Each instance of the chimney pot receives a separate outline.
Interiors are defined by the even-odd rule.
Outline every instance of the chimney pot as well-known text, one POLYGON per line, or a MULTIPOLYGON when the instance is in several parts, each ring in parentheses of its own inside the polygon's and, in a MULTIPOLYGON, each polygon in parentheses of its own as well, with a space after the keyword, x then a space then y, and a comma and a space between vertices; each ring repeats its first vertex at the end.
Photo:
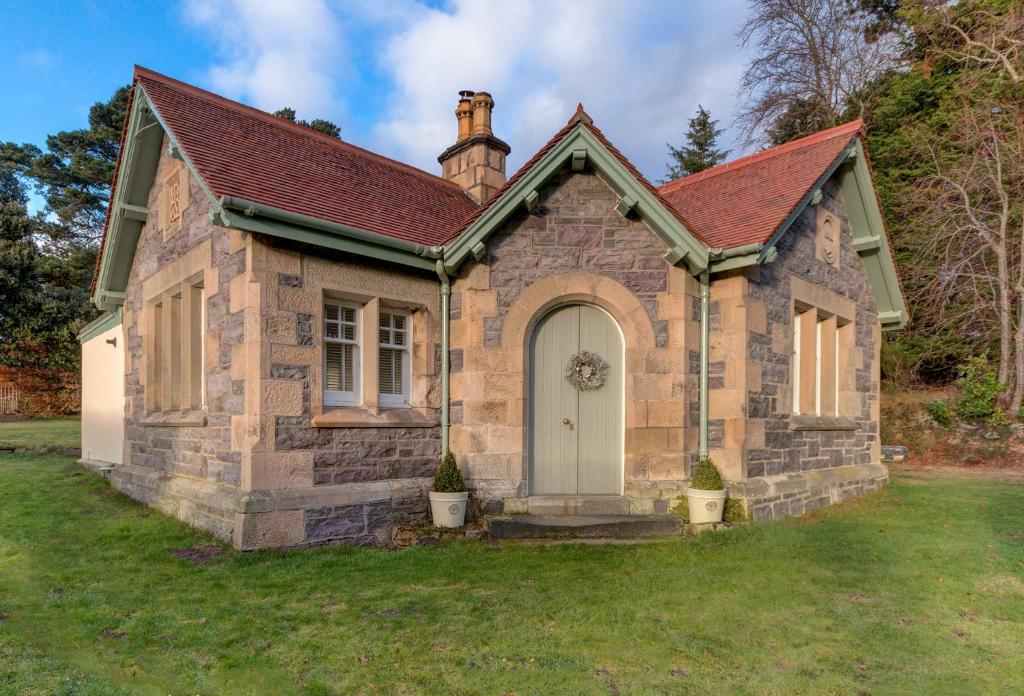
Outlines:
POLYGON ((494 101, 490 94, 486 92, 476 92, 472 98, 473 122, 472 133, 475 135, 492 135, 491 119, 494 101))
POLYGON ((459 92, 460 97, 455 112, 458 127, 457 134, 457 142, 464 140, 472 135, 473 129, 473 111, 471 99, 475 92, 467 90, 463 90, 459 92))
POLYGON ((491 114, 494 102, 489 93, 464 90, 459 92, 460 97, 455 112, 458 125, 458 136, 456 142, 439 156, 443 177, 458 184, 468 195, 479 203, 485 203, 505 182, 505 157, 510 151, 509 146, 493 135, 491 124, 491 114))

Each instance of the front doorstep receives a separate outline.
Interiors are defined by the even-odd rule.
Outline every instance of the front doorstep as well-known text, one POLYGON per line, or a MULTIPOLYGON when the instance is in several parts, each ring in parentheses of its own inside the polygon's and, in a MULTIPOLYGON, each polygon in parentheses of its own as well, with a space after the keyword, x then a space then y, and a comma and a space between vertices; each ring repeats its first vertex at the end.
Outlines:
POLYGON ((682 520, 672 515, 617 516, 613 515, 545 515, 527 514, 488 517, 486 522, 488 535, 491 539, 624 539, 680 536, 683 528, 682 520))
POLYGON ((574 515, 591 516, 630 516, 630 502, 627 497, 614 495, 534 495, 527 498, 527 512, 531 515, 566 516, 574 515))

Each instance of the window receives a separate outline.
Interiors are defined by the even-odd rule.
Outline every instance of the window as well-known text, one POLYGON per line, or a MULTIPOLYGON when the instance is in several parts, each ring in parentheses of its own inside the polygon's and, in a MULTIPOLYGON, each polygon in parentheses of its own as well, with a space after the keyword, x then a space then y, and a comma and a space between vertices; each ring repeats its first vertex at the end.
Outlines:
POLYGON ((374 412, 379 408, 406 408, 411 406, 413 316, 409 311, 382 307, 380 298, 373 298, 362 304, 328 299, 324 301, 324 401, 324 407, 343 407, 360 406, 374 412))
POLYGON ((409 316, 402 313, 380 311, 379 316, 379 339, 378 372, 379 402, 381 407, 403 407, 409 405, 410 360, 409 355, 409 316))
POLYGON ((202 281, 192 282, 185 281, 151 300, 148 307, 147 383, 145 392, 147 411, 152 413, 196 410, 205 407, 205 386, 203 378, 205 313, 202 281))
POLYGON ((840 387, 844 374, 843 347, 851 338, 851 323, 833 314, 826 314, 813 307, 797 307, 794 312, 792 380, 793 388, 793 412, 797 414, 821 416, 839 416, 841 409, 840 387))
POLYGON ((324 404, 331 406, 359 404, 360 386, 360 376, 359 329, 360 309, 354 306, 340 303, 329 302, 324 304, 324 404))

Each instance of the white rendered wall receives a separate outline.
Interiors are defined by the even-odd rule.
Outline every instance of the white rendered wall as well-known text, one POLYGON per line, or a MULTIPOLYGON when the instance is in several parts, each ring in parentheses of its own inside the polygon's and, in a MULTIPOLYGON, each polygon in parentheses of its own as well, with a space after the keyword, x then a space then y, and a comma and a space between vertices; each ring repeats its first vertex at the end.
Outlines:
POLYGON ((125 391, 124 365, 125 361, 122 328, 120 324, 82 344, 82 459, 117 464, 122 463, 124 439, 125 391), (116 347, 106 341, 116 338, 116 347))

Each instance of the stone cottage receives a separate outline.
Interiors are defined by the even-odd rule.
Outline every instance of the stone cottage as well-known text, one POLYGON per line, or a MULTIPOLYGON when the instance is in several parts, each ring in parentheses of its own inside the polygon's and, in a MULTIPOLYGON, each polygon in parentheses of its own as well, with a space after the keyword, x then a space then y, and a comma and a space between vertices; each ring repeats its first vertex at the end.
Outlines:
POLYGON ((84 368, 83 461, 107 475, 114 487, 246 549, 331 543, 386 543, 394 525, 426 518, 426 492, 442 451, 456 454, 480 512, 631 515, 664 513, 681 494, 699 455, 710 454, 728 482, 729 492, 756 521, 794 515, 885 484, 879 439, 879 353, 882 331, 903 326, 906 312, 877 200, 860 121, 840 126, 655 188, 610 143, 583 108, 508 180, 504 165, 511 148, 491 131, 492 95, 464 91, 456 103, 453 145, 440 154, 440 177, 150 71, 137 67, 94 288, 94 301, 106 314, 82 333, 84 368))

